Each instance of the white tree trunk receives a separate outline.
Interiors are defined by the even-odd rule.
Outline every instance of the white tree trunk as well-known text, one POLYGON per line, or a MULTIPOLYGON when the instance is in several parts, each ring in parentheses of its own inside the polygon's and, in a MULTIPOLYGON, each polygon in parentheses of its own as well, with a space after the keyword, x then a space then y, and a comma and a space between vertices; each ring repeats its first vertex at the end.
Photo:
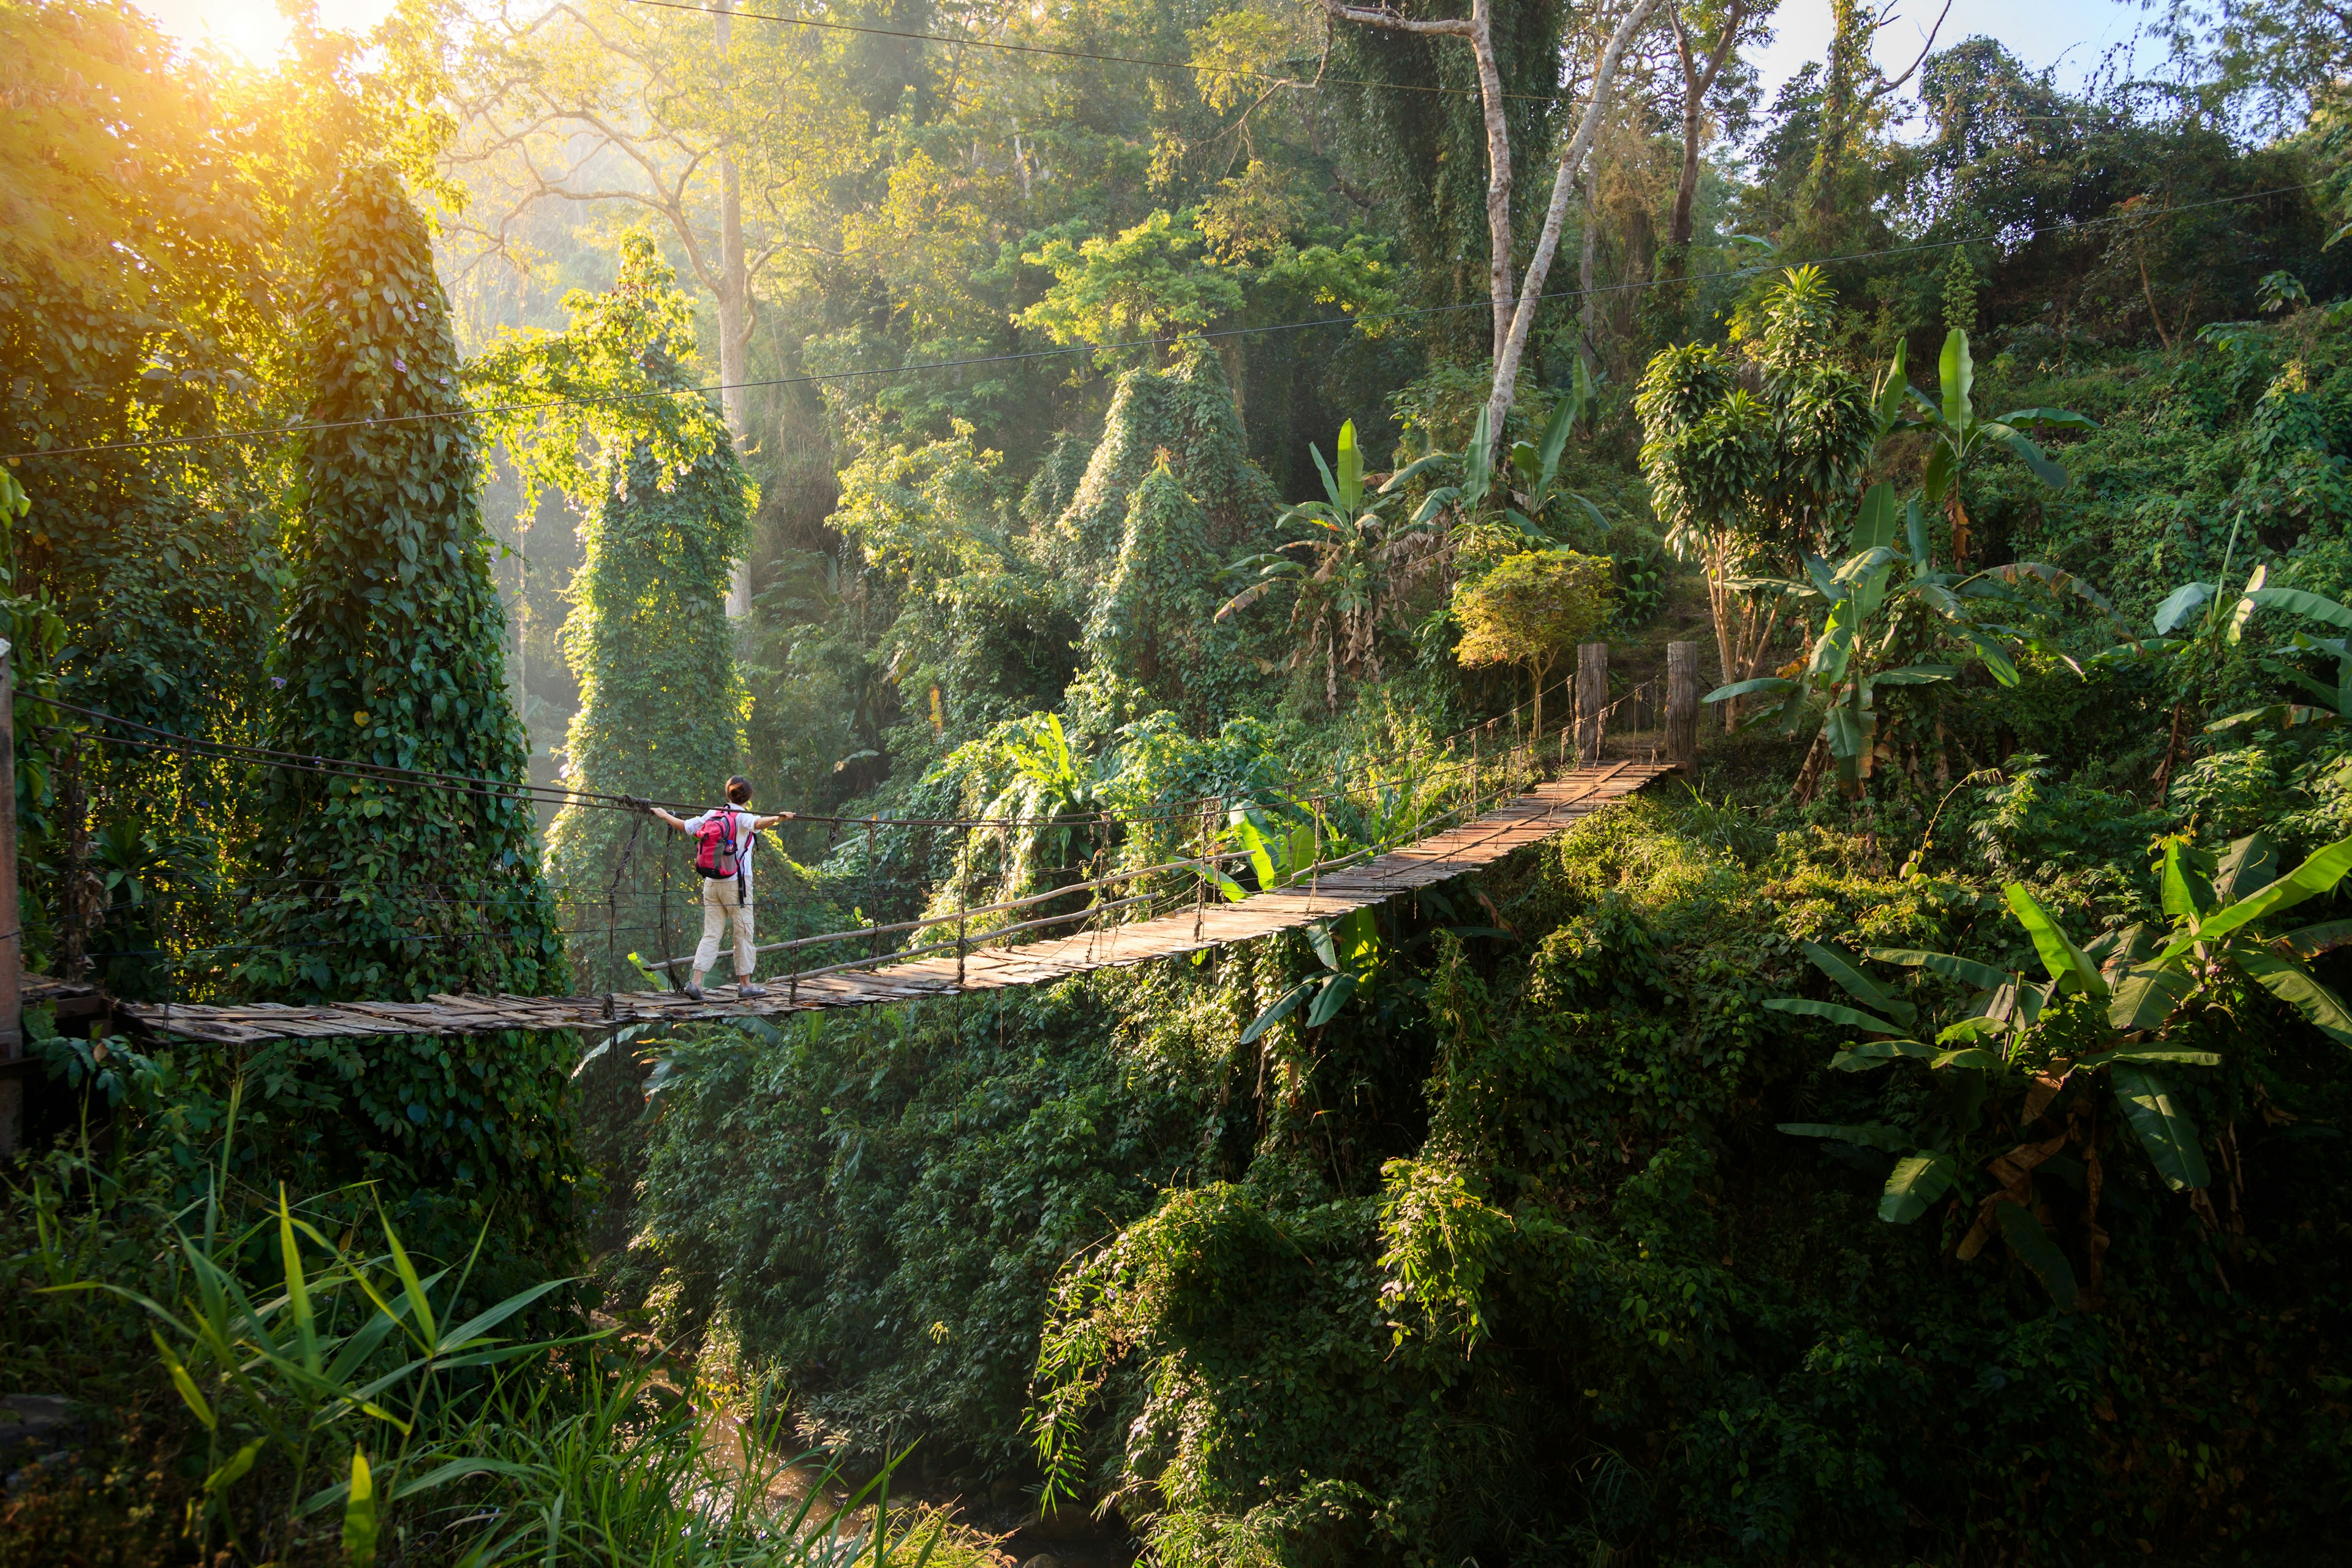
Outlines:
MULTIPOLYGON (((750 289, 742 233, 740 176, 732 156, 720 157, 720 285, 717 290, 722 409, 740 457, 748 458, 750 434, 746 362, 750 327, 750 289)), ((748 616, 751 606, 750 565, 747 554, 736 563, 726 603, 726 615, 738 618, 748 616)), ((731 35, 730 0, 718 0, 713 19, 717 51, 722 61, 729 52, 731 35)))
POLYGON ((1486 201, 1490 249, 1490 309, 1492 320, 1492 354, 1499 359, 1507 342, 1513 309, 1513 251, 1511 221, 1512 164, 1500 72, 1492 43, 1490 0, 1473 0, 1470 36, 1478 73, 1490 170, 1486 201))
POLYGON ((1556 253, 1566 208, 1610 100, 1615 76, 1624 52, 1657 0, 1636 0, 1612 35, 1596 63, 1590 100, 1570 142, 1562 153, 1542 229, 1520 286, 1508 333, 1496 357, 1493 384, 1488 403, 1488 428, 1495 441, 1501 442, 1505 419, 1513 400, 1517 372, 1549 267, 1556 253))
POLYGON ((1492 318, 1492 353, 1498 358, 1504 351, 1513 313, 1511 206, 1512 166, 1503 88, 1491 35, 1491 0, 1473 0, 1470 19, 1423 20, 1403 17, 1377 5, 1350 4, 1346 0, 1318 0, 1329 17, 1391 31, 1465 37, 1471 43, 1476 65, 1489 161, 1489 178, 1486 201, 1490 249, 1490 311, 1492 318))

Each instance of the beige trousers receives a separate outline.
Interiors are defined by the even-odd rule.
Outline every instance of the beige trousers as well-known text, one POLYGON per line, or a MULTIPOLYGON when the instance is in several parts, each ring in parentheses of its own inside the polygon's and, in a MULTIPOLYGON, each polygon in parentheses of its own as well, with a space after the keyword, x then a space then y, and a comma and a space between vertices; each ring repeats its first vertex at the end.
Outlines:
POLYGON ((716 961, 723 933, 732 925, 736 974, 746 979, 756 972, 752 905, 740 901, 738 880, 733 878, 702 879, 701 900, 704 917, 703 933, 692 963, 695 974, 708 973, 716 961))

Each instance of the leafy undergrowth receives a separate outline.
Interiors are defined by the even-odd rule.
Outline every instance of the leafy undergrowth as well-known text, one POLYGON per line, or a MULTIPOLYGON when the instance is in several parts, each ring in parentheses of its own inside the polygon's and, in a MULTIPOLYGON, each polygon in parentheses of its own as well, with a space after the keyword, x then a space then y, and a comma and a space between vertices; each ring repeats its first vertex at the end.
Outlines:
MULTIPOLYGON (((1358 999, 1318 1028, 1297 1011, 1234 1043, 1316 959, 1303 940, 1071 983, 1041 996, 706 1042, 664 1092, 640 1258, 658 1308, 793 1390, 803 1409, 871 1448, 912 1415, 967 1486, 998 1475, 1122 1510, 1162 1563, 1795 1562, 2283 1561, 2343 1542, 2333 1501, 2352 1478, 2347 1388, 2333 1368, 2352 1300, 2337 1128, 2349 1112, 2340 1047, 2265 998, 2233 1023, 2262 1089, 2219 1071, 2170 1068, 2182 1106, 2230 1152, 2203 1215, 2132 1154, 2120 1117, 2105 1118, 2102 1293, 2063 1312, 2018 1250, 1955 1251, 1968 1220, 1957 1201, 1906 1226, 1876 1217, 1893 1154, 1781 1132, 1780 1123, 1921 1121, 1950 1086, 1916 1062, 1865 1077, 1827 1071, 1838 1030, 1764 1004, 1825 991, 1801 944, 1939 950, 2032 967, 2035 952, 1999 890, 2013 876, 2086 932, 2153 905, 2149 876, 2071 863, 2068 835, 2137 834, 2175 818, 2034 782, 2022 765, 1968 788, 1918 862, 1919 833, 1827 833, 1665 791, 1466 883, 1382 908, 1358 999)), ((2053 1164, 2051 1233, 2087 1275, 2079 1198, 2053 1164)), ((1991 1141, 2024 1115, 1999 1093, 1962 1109, 1991 1141)))

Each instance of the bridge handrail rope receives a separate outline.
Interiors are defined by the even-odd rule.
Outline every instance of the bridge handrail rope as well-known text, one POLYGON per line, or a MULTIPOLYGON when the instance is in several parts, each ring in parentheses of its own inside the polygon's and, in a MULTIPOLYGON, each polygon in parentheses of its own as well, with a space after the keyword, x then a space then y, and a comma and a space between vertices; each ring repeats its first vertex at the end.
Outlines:
MULTIPOLYGON (((867 896, 873 899, 883 882, 921 889, 932 879, 920 877, 876 877, 872 868, 875 836, 884 826, 985 829, 1093 824, 1099 846, 1106 827, 1186 820, 1203 824, 1204 853, 1108 873, 1041 892, 974 908, 964 902, 969 868, 959 855, 957 912, 762 944, 756 952, 793 952, 860 938, 874 942, 877 950, 866 958, 793 973, 788 980, 888 964, 953 947, 961 965, 966 952, 1003 943, 1008 936, 1077 921, 1094 922, 1118 911, 1189 894, 1204 911, 1212 879, 1223 880, 1219 868, 1249 858, 1246 852, 1217 850, 1212 826, 1227 814, 1228 795, 1164 805, 1156 811, 1119 816, 1070 813, 1034 818, 881 818, 796 814, 800 820, 865 828, 867 896), (1173 871, 1192 871, 1196 889, 1091 902, 1081 909, 975 933, 967 931, 971 918, 1015 910, 1173 871), (954 923, 959 929, 956 940, 884 952, 881 938, 954 923)), ((1520 736, 1521 715, 1541 696, 1573 686, 1574 676, 1565 676, 1534 697, 1426 743, 1448 751, 1466 736, 1472 754, 1415 771, 1409 781, 1380 780, 1369 776, 1380 763, 1366 763, 1361 784, 1349 788, 1342 772, 1328 788, 1302 795, 1297 778, 1268 786, 1280 799, 1269 801, 1255 790, 1242 799, 1243 811, 1282 804, 1308 813, 1317 846, 1309 865, 1291 870, 1276 887, 1289 888, 1305 879, 1311 904, 1321 875, 1420 839, 1466 813, 1475 815, 1488 798, 1489 774, 1497 771, 1482 754, 1479 739, 1496 734, 1504 720, 1513 722, 1513 741, 1492 783, 1496 798, 1515 789, 1525 773, 1540 771, 1535 735, 1520 736), (1323 828, 1332 803, 1364 797, 1407 781, 1413 804, 1412 826, 1336 857, 1322 854, 1323 828), (1452 805, 1426 815, 1421 804, 1430 784, 1464 774, 1468 787, 1452 805)), ((516 799, 537 805, 574 805, 641 813, 639 799, 553 785, 520 784, 199 739, 79 705, 45 699, 45 705, 159 738, 152 742, 43 724, 26 727, 64 735, 77 746, 84 739, 171 753, 180 763, 183 779, 194 755, 350 776, 371 782, 516 799)), ((265 947, 371 946, 384 943, 505 939, 540 934, 532 931, 394 933, 309 942, 226 945, 186 949, 178 956, 131 951, 92 952, 88 957, 145 957, 184 970, 190 956, 265 947)), ((605 935, 608 948, 623 930, 667 931, 668 923, 623 928, 617 919, 619 897, 658 898, 666 909, 667 889, 620 891, 626 855, 601 900, 612 917, 602 928, 559 931, 560 938, 605 935)), ((1624 694, 1596 716, 1603 734, 1607 717, 1659 685, 1655 677, 1624 694)), ((502 902, 499 895, 424 900, 446 907, 482 906, 502 902)), ((299 876, 278 876, 241 883, 231 891, 257 892, 263 882, 301 883, 299 876)), ((451 884, 374 884, 385 893, 411 887, 457 893, 451 884)), ((670 973, 691 960, 678 958, 644 966, 670 973)), ((1581 723, 1574 721, 1561 731, 1563 767, 1570 736, 1581 723)), ((1099 866, 1108 848, 1099 847, 1091 860, 1099 866)))
MULTIPOLYGON (((1204 890, 1219 865, 1250 859, 1247 851, 1213 851, 1145 867, 1119 870, 1024 897, 887 925, 852 929, 755 946, 754 954, 801 951, 824 944, 919 931, 940 925, 963 925, 971 917, 1011 911, 1170 871, 1193 870, 1204 890)), ((1318 852, 1309 864, 1290 869, 1276 887, 1257 889, 1261 892, 1294 890, 1302 879, 1307 880, 1310 900, 1321 875, 1425 839, 1433 828, 1464 813, 1475 813, 1486 798, 1475 788, 1454 805, 1427 816, 1416 816, 1410 834, 1389 835, 1328 858, 1318 852)), ((1100 916, 1114 910, 1186 895, 1189 890, 1091 903, 1078 910, 982 932, 967 945, 979 948, 1012 933, 1100 916)), ((894 963, 968 944, 953 942, 901 949, 823 968, 797 971, 782 978, 789 980, 894 963)), ((1523 761, 1534 761, 1529 751, 1515 747, 1505 765, 1504 789, 1513 789, 1523 761)), ((691 955, 646 963, 646 968, 665 971, 693 963, 691 955)), ((1322 812, 1316 811, 1318 837, 1322 812)))

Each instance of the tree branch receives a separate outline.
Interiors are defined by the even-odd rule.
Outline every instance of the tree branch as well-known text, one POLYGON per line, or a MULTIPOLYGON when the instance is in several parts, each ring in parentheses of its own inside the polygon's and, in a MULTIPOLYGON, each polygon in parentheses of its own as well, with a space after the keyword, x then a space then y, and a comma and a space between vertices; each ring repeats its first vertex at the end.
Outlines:
MULTIPOLYGON (((1942 24, 1948 16, 1952 0, 1947 0, 1943 10, 1939 15, 1937 22, 1930 28, 1922 49, 1910 67, 1899 76, 1890 79, 1885 79, 1864 95, 1864 104, 1874 103, 1898 89, 1918 71, 1932 50, 1942 24)), ((1894 18, 1890 16, 1876 26, 1883 26, 1891 24, 1894 18)))

